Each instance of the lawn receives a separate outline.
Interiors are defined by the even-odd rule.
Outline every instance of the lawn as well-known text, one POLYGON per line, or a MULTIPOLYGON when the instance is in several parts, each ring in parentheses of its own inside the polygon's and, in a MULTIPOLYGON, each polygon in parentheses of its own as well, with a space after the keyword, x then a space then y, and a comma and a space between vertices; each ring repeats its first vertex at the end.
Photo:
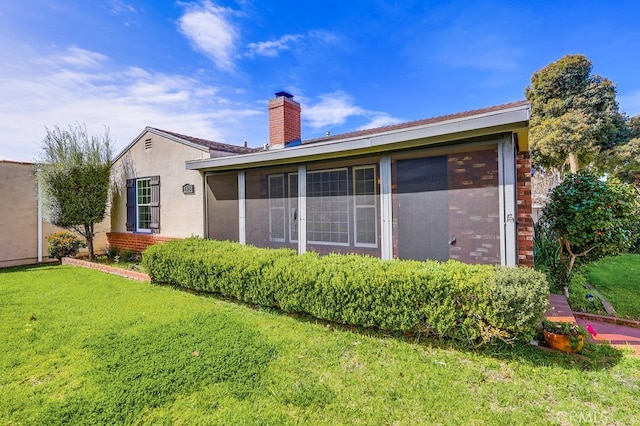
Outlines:
POLYGON ((217 299, 68 266, 50 266, 0 271, 0 424, 13 424, 457 424, 577 424, 582 423, 631 424, 638 419, 637 397, 640 390, 640 359, 622 356, 610 348, 589 346, 586 359, 549 353, 530 347, 495 346, 485 350, 473 351, 369 331, 356 330, 217 299))
POLYGON ((636 254, 627 254, 622 256, 609 257, 587 265, 585 269, 585 274, 587 281, 596 287, 615 309, 618 316, 623 317, 640 320, 640 255, 636 254))

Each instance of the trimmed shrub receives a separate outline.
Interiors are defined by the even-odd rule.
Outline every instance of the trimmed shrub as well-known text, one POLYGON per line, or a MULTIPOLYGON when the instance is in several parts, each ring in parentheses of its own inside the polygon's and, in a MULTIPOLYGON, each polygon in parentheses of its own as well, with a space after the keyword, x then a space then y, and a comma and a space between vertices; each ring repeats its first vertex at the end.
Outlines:
POLYGON ((47 236, 48 245, 48 252, 50 256, 60 260, 64 257, 72 257, 78 254, 80 248, 86 247, 86 243, 76 235, 68 231, 63 230, 47 236))
POLYGON ((498 339, 508 341, 529 341, 535 332, 548 301, 548 286, 544 274, 527 268, 510 268, 485 265, 470 265, 454 261, 442 263, 397 260, 387 261, 366 256, 330 254, 322 257, 312 252, 299 255, 291 249, 263 249, 235 243, 189 238, 149 247, 143 254, 143 266, 154 282, 163 282, 234 297, 243 301, 281 309, 287 312, 307 313, 321 319, 340 323, 393 331, 411 331, 471 344, 489 343, 498 339))

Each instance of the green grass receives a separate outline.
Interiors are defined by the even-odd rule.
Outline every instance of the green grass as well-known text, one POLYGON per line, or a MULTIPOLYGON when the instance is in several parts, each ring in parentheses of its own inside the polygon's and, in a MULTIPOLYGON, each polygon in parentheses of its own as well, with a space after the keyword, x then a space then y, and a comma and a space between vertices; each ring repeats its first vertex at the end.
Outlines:
POLYGON ((640 320, 640 255, 636 254, 628 254, 620 256, 609 257, 587 265, 585 269, 585 274, 587 281, 594 285, 611 304, 614 308, 619 316, 633 319, 640 320))
POLYGON ((154 286, 68 265, 0 271, 0 424, 438 424, 576 424, 594 419, 601 423, 631 424, 637 420, 637 396, 640 389, 640 359, 623 356, 608 346, 588 346, 584 358, 549 353, 526 346, 493 346, 478 352, 366 330, 349 329, 303 317, 288 316, 211 297, 199 296, 167 287, 154 286))

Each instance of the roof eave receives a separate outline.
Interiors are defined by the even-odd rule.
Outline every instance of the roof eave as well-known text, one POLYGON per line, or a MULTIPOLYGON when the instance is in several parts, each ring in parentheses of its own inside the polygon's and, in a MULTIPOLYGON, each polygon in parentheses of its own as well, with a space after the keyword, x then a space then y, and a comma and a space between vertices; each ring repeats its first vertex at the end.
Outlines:
POLYGON ((516 107, 465 117, 362 136, 303 145, 295 147, 217 158, 186 161, 187 170, 217 171, 230 170, 307 161, 337 158, 346 156, 381 152, 391 150, 433 145, 453 140, 505 132, 527 128, 530 116, 530 105, 522 105, 516 107))

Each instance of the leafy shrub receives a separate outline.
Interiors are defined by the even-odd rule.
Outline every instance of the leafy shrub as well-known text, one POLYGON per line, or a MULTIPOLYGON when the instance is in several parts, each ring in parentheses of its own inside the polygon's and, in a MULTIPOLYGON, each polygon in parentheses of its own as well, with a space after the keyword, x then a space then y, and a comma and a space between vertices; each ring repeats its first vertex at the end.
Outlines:
POLYGON ((557 234, 562 247, 569 256, 569 271, 573 266, 577 258, 583 257, 587 260, 594 260, 607 256, 627 252, 635 242, 634 232, 637 226, 637 218, 640 211, 638 190, 632 185, 621 183, 614 179, 604 181, 594 174, 581 171, 574 174, 568 174, 563 182, 554 188, 551 194, 549 203, 545 206, 543 216, 549 223, 550 228, 557 234))
POLYGON ((118 250, 116 247, 112 247, 110 246, 105 249, 105 254, 108 260, 113 262, 118 255, 118 250))
POLYGON ((569 285, 569 296, 568 301, 573 311, 594 313, 595 314, 606 315, 606 311, 599 298, 593 295, 593 303, 587 299, 587 295, 592 293, 585 287, 586 279, 582 273, 573 273, 569 285))
POLYGON ((140 260, 140 253, 139 253, 132 249, 126 249, 119 253, 120 260, 126 263, 137 262, 140 260))
POLYGON ((467 344, 486 343, 499 339, 528 341, 534 334, 548 300, 548 286, 544 274, 530 269, 472 265, 451 261, 443 263, 396 260, 386 261, 368 256, 331 254, 323 257, 311 252, 300 255, 289 249, 263 249, 235 243, 190 238, 186 240, 176 240, 147 248, 143 254, 142 264, 153 280, 231 296, 243 301, 278 308, 288 312, 304 312, 319 318, 335 322, 394 331, 416 331, 433 336, 453 339, 467 344))
POLYGON ((561 256, 562 252, 562 248, 557 234, 552 230, 548 221, 543 216, 534 226, 534 260, 535 268, 545 273, 549 282, 551 291, 555 293, 560 293, 564 287, 569 285, 569 281, 571 275, 567 261, 561 256))
POLYGON ((48 252, 50 256, 60 260, 64 257, 71 257, 77 255, 81 247, 86 247, 86 243, 74 234, 65 230, 47 236, 48 245, 48 252))

